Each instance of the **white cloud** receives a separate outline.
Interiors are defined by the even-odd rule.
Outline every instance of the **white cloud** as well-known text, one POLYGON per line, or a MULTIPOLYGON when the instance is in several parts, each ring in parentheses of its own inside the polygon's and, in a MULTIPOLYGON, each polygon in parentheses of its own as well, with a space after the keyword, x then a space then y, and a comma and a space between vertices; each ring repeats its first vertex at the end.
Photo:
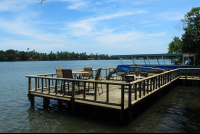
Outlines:
POLYGON ((28 5, 36 3, 38 1, 30 0, 25 0, 27 1, 23 0, 1 0, 0 3, 0 12, 5 11, 19 11, 27 7, 28 5))
POLYGON ((184 13, 181 13, 177 11, 173 11, 171 12, 167 12, 159 13, 156 18, 164 20, 173 21, 177 21, 182 19, 183 17, 184 19, 184 13))
POLYGON ((78 9, 83 8, 88 6, 88 3, 87 2, 79 1, 77 2, 72 2, 74 3, 66 8, 71 9, 78 9))

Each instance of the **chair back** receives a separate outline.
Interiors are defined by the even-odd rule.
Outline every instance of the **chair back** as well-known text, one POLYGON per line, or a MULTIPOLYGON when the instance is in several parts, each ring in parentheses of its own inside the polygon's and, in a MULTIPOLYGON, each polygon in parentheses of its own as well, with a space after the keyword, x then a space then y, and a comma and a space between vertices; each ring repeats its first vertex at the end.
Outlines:
POLYGON ((165 68, 165 71, 170 71, 170 68, 165 68))
POLYGON ((127 83, 130 82, 134 81, 134 76, 125 76, 125 79, 127 83))
POLYGON ((147 72, 143 72, 139 75, 141 76, 148 77, 148 73, 147 72))
POLYGON ((103 68, 99 68, 96 75, 95 80, 98 80, 100 76, 101 70, 103 68))
POLYGON ((125 79, 126 73, 121 73, 122 81, 123 81, 127 80, 125 79))
POLYGON ((137 76, 141 73, 139 71, 135 71, 135 75, 137 76))
POLYGON ((92 67, 84 67, 84 71, 89 72, 89 74, 83 74, 83 77, 86 77, 93 78, 93 74, 92 67))
POLYGON ((110 71, 112 72, 109 72, 108 77, 107 75, 106 80, 110 80, 110 78, 112 75, 113 73, 114 75, 114 71, 110 71))
POLYGON ((71 69, 70 69, 62 69, 63 78, 72 78, 73 80, 72 71, 71 69))
POLYGON ((57 77, 58 78, 63 78, 62 69, 64 68, 54 68, 56 69, 57 77))

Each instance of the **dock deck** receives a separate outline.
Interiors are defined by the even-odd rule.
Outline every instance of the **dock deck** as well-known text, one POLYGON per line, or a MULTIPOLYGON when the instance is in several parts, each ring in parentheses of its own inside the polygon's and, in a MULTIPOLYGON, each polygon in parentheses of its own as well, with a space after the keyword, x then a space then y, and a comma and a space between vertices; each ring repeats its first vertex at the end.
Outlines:
POLYGON ((44 105, 48 105, 50 99, 54 99, 60 101, 69 101, 73 111, 74 105, 78 103, 81 104, 86 104, 92 107, 99 107, 113 109, 120 111, 120 120, 123 120, 124 115, 124 111, 128 111, 128 118, 131 119, 133 112, 133 110, 138 103, 142 103, 139 105, 145 105, 143 100, 147 101, 151 101, 151 98, 157 96, 158 99, 163 89, 164 90, 171 90, 173 83, 177 83, 177 80, 195 80, 200 81, 200 68, 194 68, 190 69, 186 68, 185 69, 181 68, 181 69, 170 70, 163 73, 152 75, 148 77, 141 79, 136 80, 132 82, 127 83, 126 81, 121 80, 120 76, 115 77, 111 80, 107 80, 103 79, 94 81, 78 79, 58 78, 54 77, 53 78, 54 73, 50 74, 37 75, 25 76, 29 78, 29 92, 28 96, 32 106, 34 106, 34 96, 38 96, 44 98, 44 105), (31 84, 35 82, 33 89, 31 84), (43 77, 48 75, 52 76, 52 77, 43 77), (34 81, 34 82, 30 80, 32 79, 36 80, 34 81), (184 73, 179 73, 184 70, 184 73), (83 86, 77 86, 81 84, 83 86), (62 90, 60 89, 62 85, 62 90))

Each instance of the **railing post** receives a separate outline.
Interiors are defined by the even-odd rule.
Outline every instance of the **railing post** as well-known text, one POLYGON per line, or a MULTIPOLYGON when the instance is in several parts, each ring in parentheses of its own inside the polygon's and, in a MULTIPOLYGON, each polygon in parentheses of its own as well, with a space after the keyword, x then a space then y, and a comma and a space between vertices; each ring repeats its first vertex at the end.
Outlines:
POLYGON ((158 78, 157 80, 158 76, 155 77, 156 83, 156 88, 157 90, 158 78))
POLYGON ((155 90, 155 76, 153 79, 153 90, 155 90))
MULTIPOLYGON (((58 91, 57 86, 57 81, 56 79, 55 91, 57 95, 58 92, 57 89, 58 91)), ((62 89, 62 88, 61 87, 61 89, 62 89)))
POLYGON ((158 77, 158 88, 160 88, 160 74, 158 77))
POLYGON ((152 92, 152 77, 150 80, 150 92, 152 92))
MULTIPOLYGON (((47 84, 47 79, 45 79, 45 86, 48 87, 47 84)), ((45 77, 47 77, 46 75, 45 77)))
POLYGON ((162 85, 162 73, 160 76, 160 88, 162 85))
POLYGON ((149 92, 149 79, 147 79, 147 95, 149 92))
POLYGON ((35 91, 37 91, 37 78, 35 78, 35 91))
POLYGON ((76 104, 74 104, 75 90, 75 83, 76 82, 72 81, 72 93, 71 102, 72 110, 74 111, 75 106, 74 105, 76 104))
POLYGON ((135 100, 137 100, 137 83, 135 83, 135 100))
POLYGON ((194 75, 195 69, 193 69, 193 77, 194 79, 194 75))
POLYGON ((97 83, 95 83, 95 89, 94 94, 95 92, 94 96, 94 100, 97 100, 97 83))
POLYGON ((38 77, 38 88, 40 88, 40 82, 38 77))
POLYGON ((143 96, 145 96, 145 80, 143 80, 143 96))
POLYGON ((49 92, 50 94, 50 79, 48 79, 48 82, 49 92))
POLYGON ((121 85, 121 121, 123 121, 124 115, 124 85, 121 85))
POLYGON ((86 94, 86 82, 84 82, 84 90, 83 97, 85 100, 86 94))
POLYGON ((124 85, 122 85, 121 88, 121 110, 124 110, 124 85))
POLYGON ((164 81, 164 74, 162 76, 163 80, 163 84, 162 82, 163 86, 165 84, 164 81))
POLYGON ((44 91, 44 87, 43 78, 41 79, 42 81, 42 94, 44 91))
POLYGON ((139 98, 141 98, 141 82, 139 82, 139 98))
POLYGON ((31 93, 30 89, 31 91, 31 77, 29 77, 28 90, 29 90, 28 93, 29 95, 31 93))
POLYGON ((106 84, 106 93, 107 91, 106 96, 106 102, 109 102, 109 84, 106 84))
POLYGON ((185 78, 187 81, 187 70, 185 68, 185 78))
MULTIPOLYGON (((128 98, 128 102, 129 116, 129 120, 133 119, 132 118, 132 111, 131 98, 132 94, 131 96, 131 84, 129 84, 129 91, 128 98)), ((141 84, 140 83, 140 85, 141 85, 141 84)))
MULTIPOLYGON (((66 91, 65 86, 66 88, 66 82, 65 79, 63 85, 64 95, 62 96, 66 95, 66 91)), ((57 79, 56 81, 56 86, 57 84, 57 79)), ((57 92, 58 94, 58 91, 57 92)), ((62 91, 61 90, 61 92, 62 92, 62 91)))
MULTIPOLYGON (((52 86, 54 86, 54 80, 52 78, 52 86)), ((53 75, 52 76, 53 78, 53 75)))

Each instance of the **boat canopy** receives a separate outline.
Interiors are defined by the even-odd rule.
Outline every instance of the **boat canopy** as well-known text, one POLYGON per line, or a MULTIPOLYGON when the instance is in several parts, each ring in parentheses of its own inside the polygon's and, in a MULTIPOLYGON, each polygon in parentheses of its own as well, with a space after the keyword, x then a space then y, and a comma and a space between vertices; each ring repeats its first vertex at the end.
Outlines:
POLYGON ((182 60, 182 64, 185 64, 185 62, 187 59, 189 63, 190 62, 189 58, 192 57, 194 58, 194 62, 195 60, 195 55, 190 53, 163 53, 161 54, 136 54, 122 55, 110 55, 113 57, 119 57, 121 61, 122 56, 123 57, 132 57, 132 59, 133 61, 133 58, 140 57, 144 57, 145 59, 145 56, 147 60, 148 59, 153 58, 158 57, 156 58, 161 57, 163 59, 166 57, 170 58, 169 57, 173 58, 175 57, 182 56, 183 62, 182 60))
POLYGON ((137 54, 123 55, 110 55, 113 57, 157 57, 162 56, 160 57, 164 56, 168 56, 166 57, 171 56, 176 56, 174 57, 179 56, 194 56, 194 54, 188 53, 166 53, 162 54, 137 54))

